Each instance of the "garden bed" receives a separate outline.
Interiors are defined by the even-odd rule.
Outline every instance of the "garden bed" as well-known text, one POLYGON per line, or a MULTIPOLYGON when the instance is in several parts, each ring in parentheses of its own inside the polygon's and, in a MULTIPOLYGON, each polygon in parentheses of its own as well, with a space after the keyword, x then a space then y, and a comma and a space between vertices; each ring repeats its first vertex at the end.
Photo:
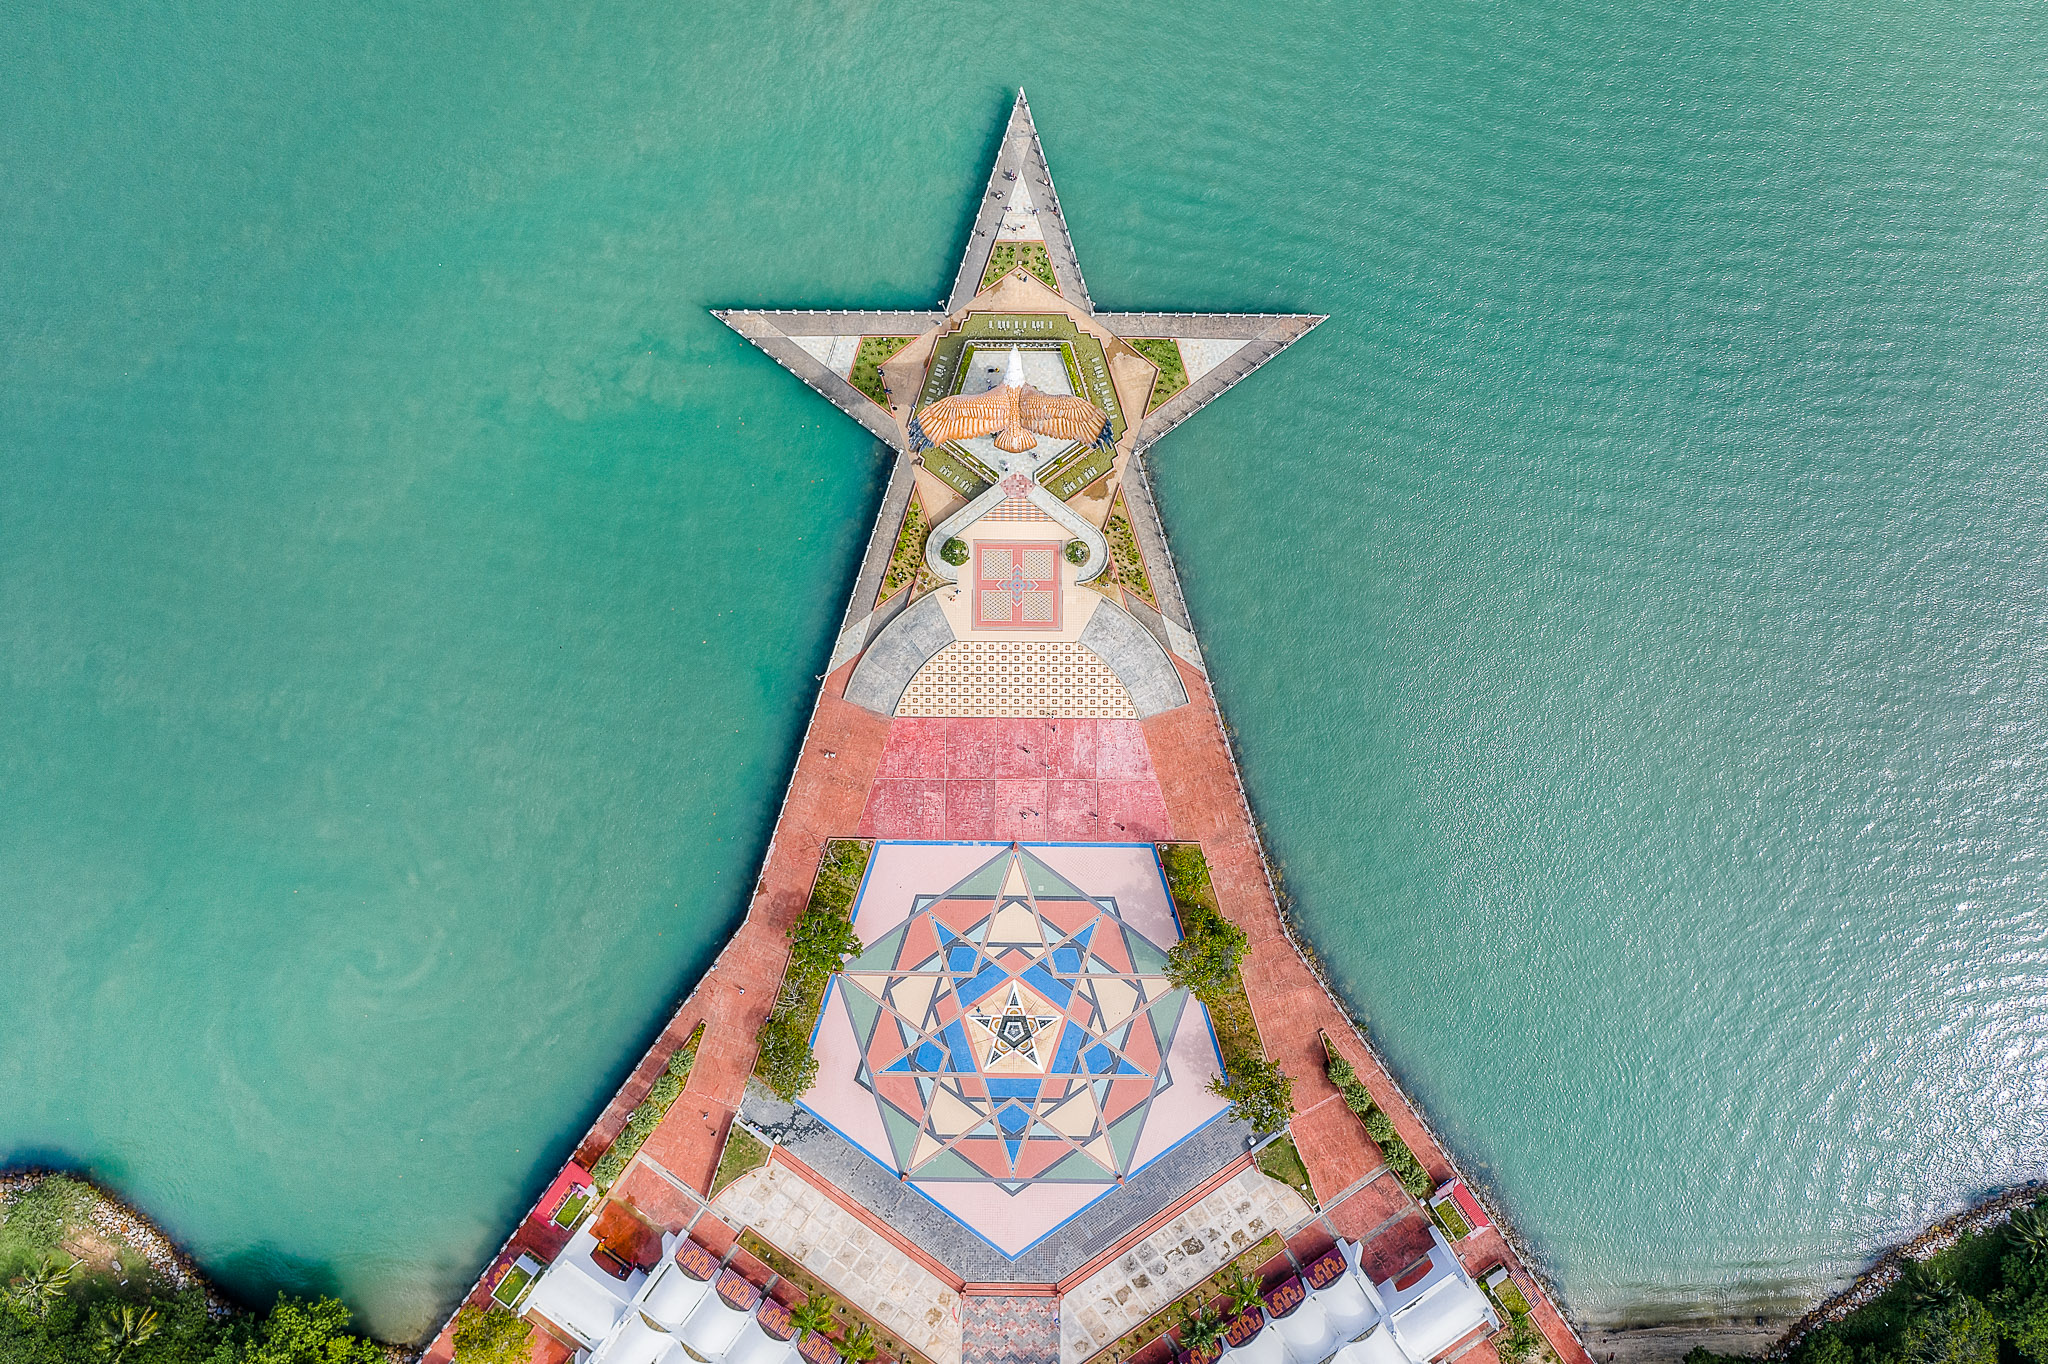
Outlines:
POLYGON ((1320 1207, 1298 1148, 1291 1137, 1283 1134, 1257 1152, 1253 1161, 1263 1173, 1295 1189, 1313 1209, 1320 1207))
POLYGON ((700 1022, 687 1041, 672 1054, 664 1071, 653 1083, 647 1096, 630 1114, 624 1127, 603 1155, 591 1168, 592 1179, 599 1189, 609 1190, 681 1093, 693 1066, 705 1027, 700 1022))
POLYGON ((1284 1252, 1285 1240, 1276 1233, 1265 1238, 1174 1301, 1167 1304, 1103 1349, 1088 1358, 1083 1364, 1108 1364, 1112 1361, 1129 1359, 1140 1350, 1167 1335, 1178 1325, 1184 1310, 1199 1311, 1221 1296, 1223 1282, 1235 1269, 1254 1275, 1266 1264, 1284 1252))
POLYGON ((861 945, 851 926, 851 913, 873 846, 871 841, 841 839, 826 843, 808 905, 789 934, 792 947, 773 1011, 763 1027, 754 1072, 779 1096, 792 1102, 814 1083, 817 1063, 809 1042, 831 977, 861 945))
POLYGON ((1128 339, 1129 345, 1157 368, 1159 372, 1153 386, 1147 408, 1147 414, 1163 405, 1187 386, 1188 377, 1176 342, 1169 338, 1128 339))
POLYGON ((836 1336, 842 1340, 857 1327, 864 1326, 880 1347, 877 1364, 881 1364, 883 1356, 902 1360, 907 1364, 935 1364, 930 1358, 904 1344, 883 1324, 846 1301, 829 1286, 791 1257, 748 1228, 740 1232, 739 1245, 760 1260, 780 1278, 798 1287, 808 1299, 821 1299, 830 1306, 835 1320, 840 1323, 836 1336))

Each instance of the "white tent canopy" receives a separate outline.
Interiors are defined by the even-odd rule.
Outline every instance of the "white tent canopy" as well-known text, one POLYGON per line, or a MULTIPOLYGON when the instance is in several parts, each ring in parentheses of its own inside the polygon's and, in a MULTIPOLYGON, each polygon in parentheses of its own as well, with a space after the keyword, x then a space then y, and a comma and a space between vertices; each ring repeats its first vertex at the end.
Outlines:
POLYGON ((1431 1360, 1462 1338, 1491 1321, 1486 1299, 1470 1280, 1459 1274, 1443 1277, 1412 1302, 1392 1314, 1391 1325, 1410 1356, 1419 1361, 1431 1360))
POLYGON ((538 1313, 576 1338, 588 1349, 602 1341, 627 1310, 627 1303, 565 1257, 552 1264, 529 1295, 522 1309, 527 1313, 538 1313))
POLYGON ((638 1303, 646 1313, 670 1331, 676 1331, 712 1290, 711 1283, 693 1278, 670 1259, 656 1273, 642 1289, 638 1303))
POLYGON ((1385 1326, 1374 1327, 1364 1338, 1345 1346, 1335 1354, 1329 1364, 1413 1364, 1385 1326))
POLYGON ((1322 1308, 1337 1340, 1352 1340, 1381 1317, 1381 1313, 1376 1294, 1368 1283, 1349 1270, 1328 1285, 1314 1292, 1311 1300, 1322 1308))
POLYGON ((592 1358, 589 1364, 671 1364, 680 1358, 681 1352, 673 1336, 642 1313, 635 1311, 630 1313, 592 1358))
POLYGON ((709 1294, 679 1330, 678 1336, 690 1352, 707 1361, 720 1360, 737 1340, 752 1318, 750 1313, 734 1308, 716 1293, 709 1294))
POLYGON ((1319 1364, 1330 1356, 1341 1340, 1331 1327, 1326 1314, 1315 1299, 1309 1297, 1287 1315, 1272 1320, 1272 1328, 1278 1331, 1293 1358, 1303 1364, 1319 1364))
POLYGON ((725 1355, 723 1364, 795 1364, 798 1357, 795 1340, 779 1340, 763 1328, 758 1318, 751 1318, 725 1355))

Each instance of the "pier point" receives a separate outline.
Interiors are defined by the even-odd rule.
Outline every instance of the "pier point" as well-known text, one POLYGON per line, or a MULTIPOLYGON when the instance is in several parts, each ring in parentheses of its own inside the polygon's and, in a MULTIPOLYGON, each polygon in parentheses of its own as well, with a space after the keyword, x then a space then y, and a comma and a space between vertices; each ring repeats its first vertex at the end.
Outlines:
MULTIPOLYGON (((1146 476, 1161 438, 1314 329, 1321 316, 1104 311, 1091 298, 1027 104, 1018 95, 948 295, 930 311, 721 311, 722 321, 890 447, 892 471, 745 921, 468 1295, 466 1310, 517 1313, 532 1327, 532 1364, 861 1364, 1116 1364, 1185 1358, 1195 1364, 1495 1364, 1500 1332, 1536 1330, 1542 1359, 1591 1364, 1568 1322, 1324 982, 1279 907, 1146 476)), ((454 1319, 427 1352, 437 1364, 454 1356, 454 1319)))

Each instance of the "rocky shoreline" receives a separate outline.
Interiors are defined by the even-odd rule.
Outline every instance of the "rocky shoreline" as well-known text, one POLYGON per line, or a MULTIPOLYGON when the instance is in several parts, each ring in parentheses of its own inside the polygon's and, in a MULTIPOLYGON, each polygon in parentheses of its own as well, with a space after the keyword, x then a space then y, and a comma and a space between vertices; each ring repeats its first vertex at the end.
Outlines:
POLYGON ((139 1254, 168 1287, 179 1291, 198 1286, 206 1292, 209 1312, 218 1319, 238 1310, 200 1273, 194 1260, 146 1216, 105 1191, 93 1180, 73 1172, 44 1169, 26 1169, 0 1173, 0 1200, 28 1191, 54 1175, 64 1175, 91 1189, 94 1201, 87 1217, 94 1230, 113 1244, 139 1254))
POLYGON ((1861 1307, 1866 1306, 1898 1282, 1908 1263, 1923 1261, 1953 1246, 1964 1234, 1984 1231, 2005 1223, 2015 1211, 2032 1204, 2048 1185, 2038 1181, 2005 1191, 1930 1226, 1914 1238, 1883 1253, 1874 1264, 1842 1292, 1830 1298, 1796 1321, 1765 1354, 1766 1359, 1784 1359, 1812 1330, 1842 1320, 1861 1307))

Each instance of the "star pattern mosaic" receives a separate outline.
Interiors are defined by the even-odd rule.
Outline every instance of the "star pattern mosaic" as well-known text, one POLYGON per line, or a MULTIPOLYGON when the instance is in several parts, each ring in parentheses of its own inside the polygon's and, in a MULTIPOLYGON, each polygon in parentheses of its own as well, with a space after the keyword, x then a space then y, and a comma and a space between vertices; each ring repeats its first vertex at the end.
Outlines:
POLYGON ((1166 950, 1118 918, 1113 897, 1092 898, 1022 847, 1012 846, 942 893, 916 896, 911 915, 845 967, 833 1003, 848 1015, 860 1052, 858 1081, 878 1106, 897 1171, 915 1180, 993 1181, 1015 1193, 1030 1181, 1115 1182, 1130 1172, 1153 1098, 1176 1082, 1167 1058, 1190 1001, 1166 978, 1166 950))

